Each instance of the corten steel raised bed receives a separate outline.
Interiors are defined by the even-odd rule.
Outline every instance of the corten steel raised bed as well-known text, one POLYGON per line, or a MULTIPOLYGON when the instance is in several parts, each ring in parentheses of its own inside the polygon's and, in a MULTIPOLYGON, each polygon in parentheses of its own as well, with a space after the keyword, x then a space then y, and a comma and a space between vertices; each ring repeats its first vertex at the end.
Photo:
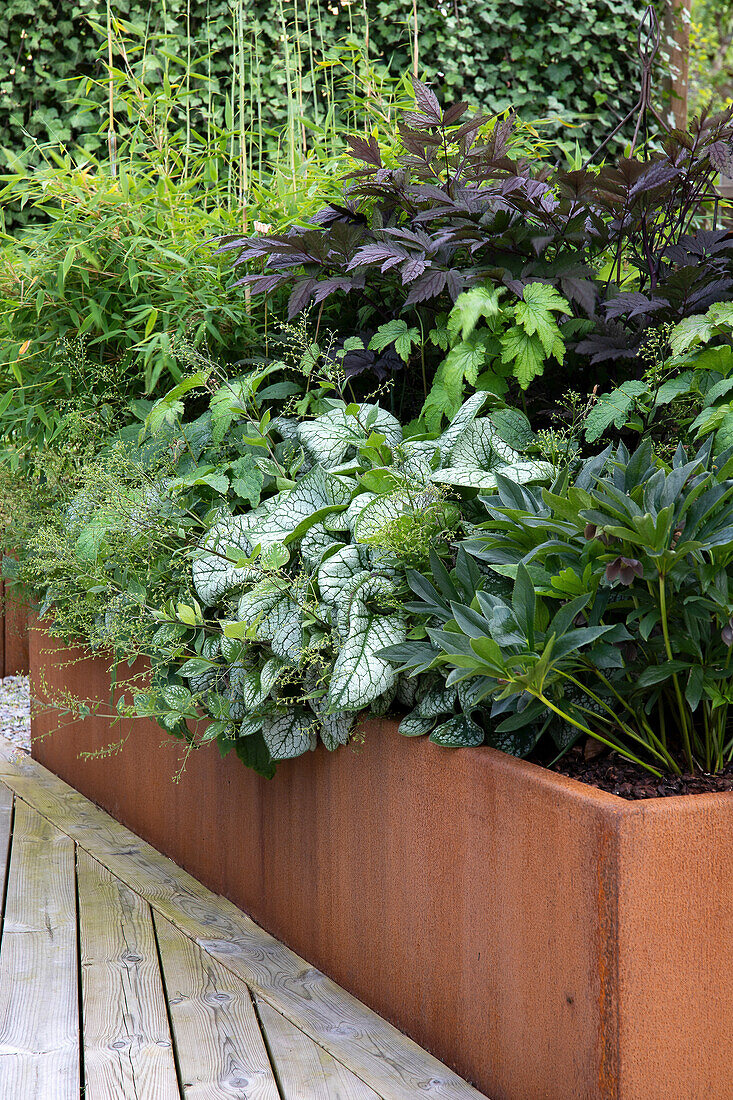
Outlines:
MULTIPOLYGON (((733 1095, 733 795, 712 794, 629 802, 487 748, 447 750, 397 735, 393 721, 365 721, 362 746, 329 754, 323 749, 281 766, 273 782, 262 780, 212 747, 192 754, 178 784, 173 782, 182 747, 150 722, 126 722, 120 727, 94 717, 59 730, 33 746, 35 757, 214 889, 225 894, 276 935, 497 1100, 726 1100, 733 1095), (103 747, 128 737, 120 756, 81 762, 77 753, 103 747)), ((73 653, 34 629, 31 646, 32 676, 85 697, 109 698, 107 661, 73 653)), ((33 723, 36 738, 60 723, 48 714, 33 723)))
POLYGON ((28 605, 22 598, 16 595, 10 587, 0 580, 0 677, 28 673, 29 666, 28 605))

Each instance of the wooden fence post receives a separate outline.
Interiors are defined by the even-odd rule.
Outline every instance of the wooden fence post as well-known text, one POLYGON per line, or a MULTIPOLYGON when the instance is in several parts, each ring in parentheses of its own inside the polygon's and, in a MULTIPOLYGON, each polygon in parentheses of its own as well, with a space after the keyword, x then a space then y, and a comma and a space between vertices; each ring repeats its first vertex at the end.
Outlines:
POLYGON ((689 59, 691 11, 691 0, 664 0, 664 45, 669 57, 669 69, 666 86, 670 96, 670 119, 676 128, 686 129, 688 116, 689 59))

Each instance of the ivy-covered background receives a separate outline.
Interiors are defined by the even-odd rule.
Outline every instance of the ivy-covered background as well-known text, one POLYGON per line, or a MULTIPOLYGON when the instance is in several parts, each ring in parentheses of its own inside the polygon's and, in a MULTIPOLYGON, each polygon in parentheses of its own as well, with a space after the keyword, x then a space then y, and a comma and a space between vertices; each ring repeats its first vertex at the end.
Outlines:
MULTIPOLYGON (((204 79, 199 93, 194 79, 189 100, 204 123, 207 112, 217 124, 225 123, 234 54, 238 54, 252 124, 275 146, 295 104, 306 120, 317 121, 332 99, 327 92, 334 68, 322 64, 337 51, 364 50, 396 75, 414 68, 445 91, 451 101, 464 98, 492 113, 512 105, 528 119, 558 115, 583 127, 572 134, 588 149, 631 107, 638 89, 638 64, 635 53, 637 23, 645 5, 637 0, 452 0, 414 5, 411 0, 275 0, 111 0, 111 15, 132 25, 148 40, 166 35, 166 51, 184 63, 191 61, 204 79), (236 35, 238 17, 245 34, 236 35), (415 59, 415 17, 418 31, 415 59)), ((0 6, 0 148, 11 156, 29 144, 24 130, 38 141, 82 142, 92 150, 104 145, 104 88, 91 90, 102 109, 85 111, 69 102, 75 79, 88 75, 105 80, 98 53, 106 54, 107 1, 103 0, 6 0, 0 6)))

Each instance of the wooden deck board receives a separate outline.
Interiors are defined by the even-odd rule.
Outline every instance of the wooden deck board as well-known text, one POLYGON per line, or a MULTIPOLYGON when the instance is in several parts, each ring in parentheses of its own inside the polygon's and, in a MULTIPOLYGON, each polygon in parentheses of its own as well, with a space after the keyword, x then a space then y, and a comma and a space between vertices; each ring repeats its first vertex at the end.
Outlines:
POLYGON ((6 908, 0 952, 0 1097, 34 1100, 80 1100, 78 975, 74 843, 24 802, 16 802, 6 908))
POLYGON ((262 1000, 384 1100, 485 1100, 479 1092, 408 1038, 264 931, 230 902, 212 892, 31 758, 18 753, 0 737, 0 779, 17 795, 70 837, 152 907, 154 913, 168 921, 249 988, 262 1000))
POLYGON ((325 1050, 292 1024, 264 1000, 256 999, 264 1033, 284 1100, 301 1100, 306 1096, 313 1100, 380 1100, 378 1094, 335 1059, 325 1050))
POLYGON ((156 913, 155 922, 161 961, 181 1075, 181 1083, 184 1100, 281 1100, 272 1070, 249 989, 161 915, 156 913))
MULTIPOLYGON (((0 783, 0 899, 5 899, 5 886, 7 877, 10 852, 14 796, 11 790, 0 783)), ((2 926, 2 919, 4 914, 0 911, 0 930, 2 926)))
POLYGON ((180 1096, 150 907, 81 848, 77 854, 80 938, 83 1003, 84 1062, 86 1089, 85 1100, 179 1100, 180 1096))

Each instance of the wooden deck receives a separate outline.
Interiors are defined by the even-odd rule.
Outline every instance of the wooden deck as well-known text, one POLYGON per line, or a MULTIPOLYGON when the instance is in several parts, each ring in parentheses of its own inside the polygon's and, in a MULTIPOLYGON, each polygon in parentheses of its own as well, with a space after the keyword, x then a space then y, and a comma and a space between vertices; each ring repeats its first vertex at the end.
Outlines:
POLYGON ((0 882, 3 900, 0 948, 0 1100, 269 1100, 480 1100, 482 1095, 421 1048, 257 926, 230 902, 216 895, 48 771, 0 737, 0 882))

